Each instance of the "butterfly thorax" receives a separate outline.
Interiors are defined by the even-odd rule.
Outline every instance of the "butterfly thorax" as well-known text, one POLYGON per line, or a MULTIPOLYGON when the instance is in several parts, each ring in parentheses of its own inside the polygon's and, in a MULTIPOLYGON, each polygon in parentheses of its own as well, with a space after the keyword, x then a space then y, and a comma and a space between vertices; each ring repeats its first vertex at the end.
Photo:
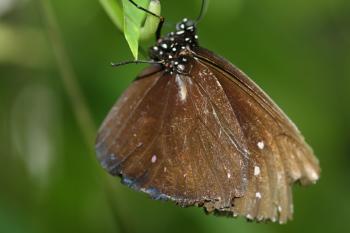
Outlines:
POLYGON ((176 31, 170 32, 165 36, 159 39, 155 45, 150 48, 150 58, 155 61, 160 61, 164 66, 166 72, 170 72, 183 73, 184 70, 186 70, 186 65, 188 61, 188 55, 192 48, 198 46, 198 37, 196 34, 196 29, 195 22, 185 18, 176 25, 176 31))

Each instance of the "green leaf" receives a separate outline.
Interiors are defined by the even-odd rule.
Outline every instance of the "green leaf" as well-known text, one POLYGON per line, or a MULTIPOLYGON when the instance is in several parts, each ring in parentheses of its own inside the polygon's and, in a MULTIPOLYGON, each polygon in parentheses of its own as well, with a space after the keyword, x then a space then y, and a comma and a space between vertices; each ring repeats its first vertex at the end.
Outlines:
MULTIPOLYGON (((148 39, 152 36, 153 36, 156 31, 158 27, 159 22, 159 18, 148 14, 148 15, 145 21, 144 25, 141 29, 140 34, 140 40, 144 40, 148 39)), ((149 4, 148 10, 151 12, 152 12, 157 15, 160 15, 161 11, 161 7, 160 2, 159 0, 151 0, 149 4)))
POLYGON ((101 5, 102 5, 107 14, 115 25, 117 26, 119 30, 123 31, 124 23, 122 6, 121 8, 119 1, 115 0, 99 0, 101 5))
MULTIPOLYGON (((146 13, 133 5, 127 0, 122 0, 123 4, 124 14, 124 34, 127 41, 134 57, 136 60, 138 57, 138 50, 140 35, 141 27, 142 23, 146 16, 146 13)), ((143 7, 147 9, 149 4, 149 0, 138 0, 137 3, 138 4, 143 7)))
MULTIPOLYGON (((153 36, 157 29, 159 22, 159 18, 147 13, 143 10, 139 9, 127 0, 99 0, 104 9, 111 19, 116 26, 123 32, 132 53, 135 59, 139 58, 138 57, 138 53, 139 41, 148 39, 153 36), (120 1, 124 5, 121 7, 120 1), (144 22, 144 25, 141 24, 144 22)), ((134 0, 136 4, 143 7, 156 14, 160 15, 161 8, 159 0, 134 0)))

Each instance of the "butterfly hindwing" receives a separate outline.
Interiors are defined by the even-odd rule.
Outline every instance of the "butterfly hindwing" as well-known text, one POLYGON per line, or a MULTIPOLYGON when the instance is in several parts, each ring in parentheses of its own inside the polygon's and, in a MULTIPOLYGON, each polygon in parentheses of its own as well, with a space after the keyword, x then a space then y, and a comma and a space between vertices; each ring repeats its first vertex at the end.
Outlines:
POLYGON ((245 196, 241 198, 237 198, 234 203, 234 207, 230 210, 235 214, 243 215, 250 219, 264 220, 268 219, 273 221, 278 220, 283 223, 292 218, 293 208, 292 201, 291 184, 299 180, 303 184, 313 183, 319 178, 319 169, 318 162, 309 146, 305 142, 298 130, 294 125, 269 97, 241 71, 222 58, 215 55, 207 50, 201 48, 195 51, 200 61, 218 80, 222 86, 238 119, 244 134, 250 152, 249 177, 249 182, 247 191, 245 196))

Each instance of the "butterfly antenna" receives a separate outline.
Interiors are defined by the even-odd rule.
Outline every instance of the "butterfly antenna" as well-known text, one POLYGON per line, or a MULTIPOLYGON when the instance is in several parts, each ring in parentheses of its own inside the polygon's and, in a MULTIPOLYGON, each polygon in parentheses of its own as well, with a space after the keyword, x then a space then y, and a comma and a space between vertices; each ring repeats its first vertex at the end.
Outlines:
POLYGON ((207 0, 202 0, 202 2, 200 12, 196 20, 195 19, 196 24, 201 21, 204 16, 205 12, 206 13, 208 2, 207 0))
POLYGON ((117 67, 129 64, 162 64, 165 62, 161 61, 155 61, 139 60, 134 60, 130 61, 127 61, 115 63, 113 62, 112 61, 111 66, 116 67, 117 67))
MULTIPOLYGON (((161 30, 163 26, 165 19, 164 17, 156 14, 141 6, 136 3, 132 0, 128 0, 129 2, 139 9, 153 16, 158 18, 159 19, 159 23, 157 27, 156 34, 157 41, 161 36, 161 30)), ((150 0, 153 1, 158 1, 159 3, 159 0, 150 0)))

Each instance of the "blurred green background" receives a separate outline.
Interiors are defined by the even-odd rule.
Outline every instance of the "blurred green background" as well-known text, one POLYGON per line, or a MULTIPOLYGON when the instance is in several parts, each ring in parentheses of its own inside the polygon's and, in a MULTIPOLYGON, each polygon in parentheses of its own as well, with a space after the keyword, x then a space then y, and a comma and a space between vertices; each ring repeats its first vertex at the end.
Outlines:
MULTIPOLYGON (((300 128, 321 162, 322 174, 319 183, 310 187, 294 186, 294 199, 295 213, 294 220, 285 225, 248 223, 243 219, 208 216, 199 208, 180 208, 171 203, 155 201, 120 184, 119 179, 110 177, 99 165, 94 156, 93 142, 95 131, 119 95, 145 66, 136 64, 112 69, 109 65, 111 61, 131 60, 132 56, 123 36, 112 23, 98 2, 94 0, 0 0, 0 232, 22 233, 71 232, 97 233, 120 232, 260 232, 350 232, 350 122, 350 0, 301 0, 287 1, 265 0, 212 0, 203 21, 199 25, 199 35, 201 45, 227 58, 246 72, 278 103, 300 128), (63 48, 59 41, 62 34, 63 48)), ((162 13, 167 19, 164 32, 172 30, 176 22, 185 17, 196 18, 200 7, 200 1, 176 0, 162 0, 162 13)), ((141 44, 145 49, 152 41, 141 44)))

